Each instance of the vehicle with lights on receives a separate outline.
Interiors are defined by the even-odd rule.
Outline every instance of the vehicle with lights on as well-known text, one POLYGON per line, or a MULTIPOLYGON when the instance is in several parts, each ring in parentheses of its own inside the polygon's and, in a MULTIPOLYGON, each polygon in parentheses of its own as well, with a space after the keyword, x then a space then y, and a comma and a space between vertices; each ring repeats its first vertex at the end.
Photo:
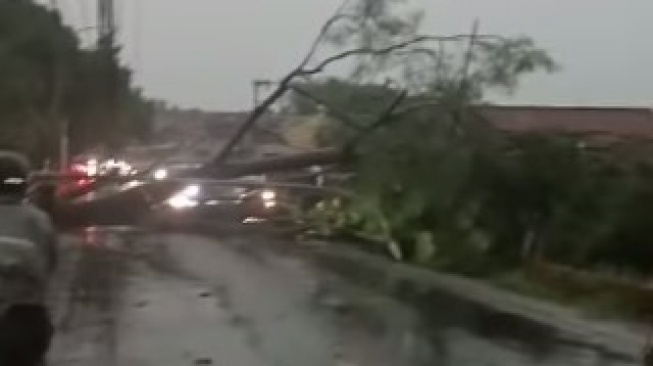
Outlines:
POLYGON ((192 171, 201 167, 201 164, 194 164, 179 163, 175 164, 169 164, 158 167, 152 170, 152 178, 158 181, 179 176, 186 172, 192 171))
POLYGON ((76 158, 63 173, 67 178, 59 183, 56 190, 56 196, 64 198, 70 198, 85 194, 91 189, 99 172, 99 163, 97 159, 93 158, 76 158))
POLYGON ((100 160, 99 158, 93 157, 82 156, 76 158, 63 173, 67 178, 58 185, 56 195, 61 198, 72 198, 84 195, 92 190, 96 181, 99 177, 116 176, 116 177, 133 175, 136 171, 130 164, 123 160, 115 159, 100 160))
POLYGON ((254 188, 242 186, 230 186, 211 184, 189 184, 153 208, 155 220, 157 224, 174 227, 198 224, 223 223, 246 223, 266 221, 281 214, 286 210, 276 190, 265 188, 254 188))

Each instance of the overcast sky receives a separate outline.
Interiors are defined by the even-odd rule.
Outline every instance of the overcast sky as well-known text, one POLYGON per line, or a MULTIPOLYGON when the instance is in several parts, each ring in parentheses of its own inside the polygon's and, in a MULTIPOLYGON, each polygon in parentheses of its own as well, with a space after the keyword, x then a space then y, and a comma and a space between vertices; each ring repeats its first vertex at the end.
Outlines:
MULTIPOLYGON (((336 6, 339 0, 119 0, 120 4, 120 38, 124 45, 123 59, 135 68, 137 82, 148 94, 182 106, 227 110, 242 109, 251 107, 251 81, 255 78, 274 79, 288 71, 304 53, 320 26, 336 6)), ((564 67, 558 74, 531 78, 525 82, 516 95, 501 102, 527 104, 593 105, 628 105, 653 106, 653 44, 649 43, 653 28, 653 0, 539 0, 415 0, 422 3, 427 12, 424 33, 468 33, 474 18, 480 18, 482 32, 506 35, 530 35, 564 67)), ((69 22, 82 26, 94 23, 92 0, 59 0, 69 22)))

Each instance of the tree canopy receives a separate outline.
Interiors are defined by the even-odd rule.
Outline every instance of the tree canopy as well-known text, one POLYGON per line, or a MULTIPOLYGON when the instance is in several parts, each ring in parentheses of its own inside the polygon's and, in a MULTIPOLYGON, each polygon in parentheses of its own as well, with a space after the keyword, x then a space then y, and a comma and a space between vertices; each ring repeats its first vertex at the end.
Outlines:
POLYGON ((59 14, 31 1, 0 1, 0 143, 3 147, 21 150, 37 161, 56 156, 58 137, 66 120, 69 125, 73 151, 79 151, 102 144, 116 145, 134 137, 145 137, 149 131, 151 112, 148 102, 132 85, 129 70, 119 64, 117 48, 87 50, 81 48, 74 30, 64 25, 59 14))
POLYGON ((558 65, 529 38, 482 34, 477 24, 470 34, 443 36, 420 35, 421 13, 409 9, 405 0, 362 0, 345 2, 323 32, 330 47, 343 52, 326 60, 353 56, 352 73, 346 80, 310 76, 293 85, 289 110, 310 114, 320 110, 330 114, 332 125, 326 126, 326 146, 344 147, 350 152, 347 164, 355 176, 346 186, 352 190, 351 197, 322 202, 309 215, 318 227, 329 232, 351 234, 384 243, 399 258, 418 261, 438 268, 476 274, 521 267, 522 263, 543 259, 586 268, 607 267, 650 273, 651 233, 651 162, 641 151, 625 146, 596 146, 584 137, 560 134, 506 134, 492 127, 481 111, 487 91, 499 89, 511 94, 523 76, 531 73, 556 71, 558 65))

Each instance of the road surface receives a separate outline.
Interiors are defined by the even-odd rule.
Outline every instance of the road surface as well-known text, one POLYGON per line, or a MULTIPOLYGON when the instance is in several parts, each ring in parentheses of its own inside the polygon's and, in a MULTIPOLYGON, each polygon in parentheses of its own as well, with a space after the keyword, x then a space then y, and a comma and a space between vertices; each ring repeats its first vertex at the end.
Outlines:
POLYGON ((296 366, 315 365, 397 365, 400 361, 388 353, 373 333, 366 334, 344 323, 338 314, 345 305, 343 300, 328 292, 326 281, 318 281, 310 268, 297 258, 273 255, 271 251, 257 250, 245 245, 257 245, 249 240, 228 239, 223 242, 195 236, 179 235, 143 235, 127 231, 121 233, 96 231, 88 231, 80 236, 65 238, 62 267, 53 289, 52 302, 59 331, 51 357, 53 366, 76 365, 174 366, 189 365, 296 366))
MULTIPOLYGON (((515 342, 485 339, 449 323, 441 332, 426 328, 417 311, 389 296, 353 285, 285 246, 259 236, 209 238, 195 235, 143 233, 127 229, 97 230, 89 229, 77 235, 64 236, 61 267, 53 287, 51 299, 58 332, 50 357, 50 366, 92 365, 103 366, 174 366, 197 365, 242 366, 314 366, 539 365, 633 365, 630 361, 605 359, 590 351, 525 349, 515 342)), ((427 311, 438 314, 438 308, 427 311)), ((448 314, 439 314, 445 320, 448 314)))

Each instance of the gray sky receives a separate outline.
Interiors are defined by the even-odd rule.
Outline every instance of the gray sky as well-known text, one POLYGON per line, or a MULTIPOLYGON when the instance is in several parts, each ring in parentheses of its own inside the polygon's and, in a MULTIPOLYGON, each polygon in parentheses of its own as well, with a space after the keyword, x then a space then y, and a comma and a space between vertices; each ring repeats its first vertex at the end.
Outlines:
MULTIPOLYGON (((305 52, 320 26, 336 6, 338 0, 122 0, 120 12, 121 40, 125 43, 124 60, 136 68, 136 82, 144 88, 147 94, 184 106, 211 109, 242 109, 251 107, 251 80, 255 78, 276 78, 287 72, 305 52)), ((539 0, 415 0, 422 3, 427 11, 424 32, 438 34, 468 32, 475 17, 480 19, 482 32, 506 35, 529 35, 550 52, 564 68, 557 74, 529 78, 514 96, 501 100, 507 103, 578 105, 628 105, 653 106, 653 46, 648 41, 653 31, 653 0, 539 0)), ((92 0, 59 0, 67 15, 68 20, 78 25, 93 23, 93 7, 87 4, 92 0)))

